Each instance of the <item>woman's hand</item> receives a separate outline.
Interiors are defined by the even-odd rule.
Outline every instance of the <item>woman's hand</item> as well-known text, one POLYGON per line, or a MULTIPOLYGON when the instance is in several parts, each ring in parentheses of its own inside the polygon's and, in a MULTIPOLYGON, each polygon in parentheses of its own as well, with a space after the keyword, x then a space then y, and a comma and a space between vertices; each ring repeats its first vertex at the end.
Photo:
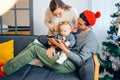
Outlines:
POLYGON ((50 58, 51 59, 55 54, 55 47, 51 46, 51 47, 47 49, 46 53, 49 59, 50 58))
POLYGON ((59 26, 57 25, 53 27, 53 30, 57 32, 59 32, 59 26))
POLYGON ((50 38, 49 41, 53 44, 60 48, 61 50, 62 48, 62 50, 65 54, 69 54, 70 53, 69 48, 68 50, 64 42, 60 40, 56 40, 52 38, 50 38))

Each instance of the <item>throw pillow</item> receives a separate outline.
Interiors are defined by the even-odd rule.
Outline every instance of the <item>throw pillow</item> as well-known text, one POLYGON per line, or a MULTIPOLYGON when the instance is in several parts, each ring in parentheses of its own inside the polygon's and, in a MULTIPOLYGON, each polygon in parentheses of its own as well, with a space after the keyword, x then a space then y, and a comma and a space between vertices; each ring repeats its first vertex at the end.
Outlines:
POLYGON ((7 61, 14 57, 14 40, 9 40, 9 41, 1 43, 0 44, 0 64, 6 63, 7 61))

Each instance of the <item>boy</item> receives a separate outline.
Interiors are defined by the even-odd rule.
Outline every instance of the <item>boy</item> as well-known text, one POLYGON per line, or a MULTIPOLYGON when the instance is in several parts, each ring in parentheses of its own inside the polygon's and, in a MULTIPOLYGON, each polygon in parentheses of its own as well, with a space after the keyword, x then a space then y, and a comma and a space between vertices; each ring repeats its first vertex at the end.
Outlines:
MULTIPOLYGON (((62 40, 63 41, 65 46, 69 49, 70 49, 74 46, 76 41, 75 42, 75 37, 74 36, 71 32, 71 26, 69 22, 65 21, 64 21, 59 24, 60 32, 60 33, 56 35, 54 39, 57 41, 62 40)), ((62 64, 67 58, 67 56, 58 48, 56 48, 56 52, 61 55, 58 57, 60 58, 56 61, 58 64, 62 64)), ((50 42, 48 43, 51 45, 52 45, 50 42)))

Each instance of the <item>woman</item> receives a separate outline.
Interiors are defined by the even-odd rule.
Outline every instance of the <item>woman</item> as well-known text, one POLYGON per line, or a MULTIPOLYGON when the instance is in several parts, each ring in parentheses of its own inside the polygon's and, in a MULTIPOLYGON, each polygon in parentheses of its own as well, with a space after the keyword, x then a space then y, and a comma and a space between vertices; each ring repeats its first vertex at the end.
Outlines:
POLYGON ((47 8, 45 15, 45 20, 44 21, 46 25, 48 28, 48 36, 54 36, 58 33, 59 29, 59 23, 65 21, 67 21, 71 23, 71 25, 74 25, 78 17, 77 14, 76 10, 74 9, 70 6, 65 4, 62 0, 51 0, 50 5, 49 3, 49 8, 47 8))
MULTIPOLYGON (((95 13, 89 10, 86 10, 80 14, 78 19, 78 23, 76 24, 79 26, 74 28, 79 30, 77 32, 75 35, 76 39, 76 43, 74 48, 71 51, 67 48, 66 47, 62 41, 55 41, 53 38, 49 39, 50 43, 54 44, 55 45, 61 49, 67 56, 68 59, 62 64, 61 65, 57 64, 56 65, 56 60, 57 60, 59 56, 58 54, 54 54, 55 52, 55 48, 56 47, 52 46, 49 48, 48 49, 43 46, 42 44, 32 43, 27 47, 17 56, 8 62, 4 65, 0 67, 0 76, 10 75, 11 74, 23 67, 23 66, 27 64, 35 58, 37 58, 45 65, 43 66, 47 66, 52 69, 58 72, 63 73, 69 73, 75 71, 77 67, 87 67, 83 65, 91 64, 92 63, 87 63, 87 60, 92 57, 92 54, 97 52, 99 47, 97 40, 91 28, 95 23, 96 22, 96 18, 99 18, 100 16, 100 12, 95 13)), ((91 69, 89 66, 88 72, 87 72, 89 75, 90 78, 94 76, 90 76, 92 74, 89 74, 90 73, 94 73, 94 71, 90 72, 89 69, 91 69)), ((90 79, 88 80, 92 80, 94 79, 90 79)), ((87 80, 89 79, 84 79, 87 80)))

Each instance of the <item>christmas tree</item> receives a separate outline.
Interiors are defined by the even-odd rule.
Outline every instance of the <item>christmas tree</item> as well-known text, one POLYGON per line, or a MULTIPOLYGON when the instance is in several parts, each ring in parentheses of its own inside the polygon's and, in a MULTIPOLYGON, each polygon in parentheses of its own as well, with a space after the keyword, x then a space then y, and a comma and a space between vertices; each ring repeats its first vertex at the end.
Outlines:
POLYGON ((108 32, 107 30, 107 34, 108 34, 106 38, 107 40, 102 42, 103 47, 102 48, 102 52, 100 55, 99 53, 97 54, 100 64, 100 74, 103 74, 99 76, 99 80, 120 80, 120 2, 118 3, 116 3, 115 6, 117 9, 117 11, 111 15, 110 16, 113 20, 111 22, 111 27, 110 25, 108 32), (102 58, 103 56, 104 58, 104 59, 102 58))

